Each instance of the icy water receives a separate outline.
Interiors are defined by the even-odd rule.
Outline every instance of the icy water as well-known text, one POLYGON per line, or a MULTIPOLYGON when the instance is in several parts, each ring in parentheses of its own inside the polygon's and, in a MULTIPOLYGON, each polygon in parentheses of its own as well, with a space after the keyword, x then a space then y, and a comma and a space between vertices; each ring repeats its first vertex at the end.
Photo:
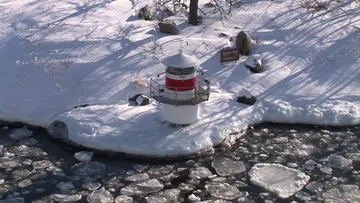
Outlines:
MULTIPOLYGON (((92 203, 107 202, 125 203, 132 202, 164 203, 177 202, 213 202, 217 203, 238 202, 349 202, 360 202, 360 191, 358 187, 360 183, 360 126, 353 127, 331 128, 298 125, 266 124, 259 125, 249 130, 235 145, 228 149, 217 149, 214 154, 209 154, 195 159, 176 161, 153 161, 137 160, 116 156, 94 155, 90 162, 80 162, 73 155, 80 150, 50 139, 42 129, 30 129, 33 133, 23 129, 21 124, 9 126, 2 122, 0 133, 0 202, 88 202, 92 203), (305 186, 299 191, 285 198, 281 198, 276 194, 255 185, 250 180, 249 172, 252 166, 259 163, 277 163, 289 168, 293 168, 304 173, 310 177, 305 186)), ((279 173, 275 177, 281 177, 287 175, 279 173)))

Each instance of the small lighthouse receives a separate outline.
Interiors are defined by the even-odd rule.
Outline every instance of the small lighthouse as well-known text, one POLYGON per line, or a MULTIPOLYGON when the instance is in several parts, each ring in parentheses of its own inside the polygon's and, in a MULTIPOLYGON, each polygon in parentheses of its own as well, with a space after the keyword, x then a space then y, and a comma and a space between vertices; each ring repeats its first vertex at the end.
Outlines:
POLYGON ((165 73, 165 84, 158 83, 151 79, 150 82, 150 96, 155 100, 162 104, 162 113, 165 120, 173 124, 177 124, 184 125, 193 123, 198 120, 199 106, 200 102, 208 101, 210 93, 210 84, 209 80, 202 77, 198 77, 198 58, 185 54, 180 49, 178 54, 165 57, 162 62, 166 67, 165 72, 159 74, 158 76, 165 73))

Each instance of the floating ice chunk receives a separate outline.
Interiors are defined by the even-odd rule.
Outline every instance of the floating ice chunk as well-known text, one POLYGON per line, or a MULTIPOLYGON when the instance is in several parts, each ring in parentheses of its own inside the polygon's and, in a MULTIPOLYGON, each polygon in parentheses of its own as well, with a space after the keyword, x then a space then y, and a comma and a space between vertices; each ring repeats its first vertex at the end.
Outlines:
POLYGON ((18 183, 18 185, 20 188, 24 188, 30 186, 32 183, 33 182, 29 179, 26 179, 22 180, 22 181, 18 183))
POLYGON ((254 96, 255 96, 249 89, 245 88, 244 88, 239 91, 237 96, 241 96, 239 97, 244 96, 247 98, 250 98, 254 96))
POLYGON ((115 199, 115 203, 133 203, 133 198, 128 196, 121 196, 123 195, 119 196, 115 199))
POLYGON ((190 172, 190 177, 194 179, 198 179, 207 178, 212 175, 211 171, 207 168, 203 167, 199 167, 197 168, 196 168, 190 172))
POLYGON ((222 183, 218 184, 215 184, 205 185, 206 190, 214 197, 227 200, 232 200, 240 196, 241 193, 240 192, 236 187, 232 186, 227 183, 222 184, 222 183))
POLYGON ((25 145, 30 146, 36 145, 38 142, 38 140, 34 138, 29 138, 22 140, 18 143, 21 145, 25 145))
POLYGON ((133 182, 139 182, 147 180, 150 178, 148 174, 146 173, 142 173, 144 174, 136 174, 125 178, 125 180, 133 182))
POLYGON ((235 161, 228 158, 215 158, 211 165, 214 168, 218 175, 223 176, 228 176, 232 174, 240 173, 246 171, 246 169, 244 163, 240 161, 235 161))
POLYGON ((63 192, 68 191, 69 191, 75 188, 76 187, 72 184, 74 183, 69 182, 63 183, 65 182, 61 182, 59 183, 55 186, 63 192))
POLYGON ((15 140, 19 140, 32 136, 33 132, 29 130, 24 127, 25 128, 20 128, 12 130, 10 134, 9 135, 10 138, 15 140))
POLYGON ((140 173, 144 171, 148 166, 149 165, 135 164, 134 163, 133 167, 136 171, 140 173))
POLYGON ((43 169, 54 166, 53 163, 48 160, 39 160, 41 161, 36 161, 32 162, 32 165, 34 169, 43 169))
POLYGON ((360 152, 358 153, 347 153, 346 156, 350 159, 354 161, 360 161, 360 152))
POLYGON ((252 183, 269 191, 276 194, 281 198, 287 198, 291 196, 302 189, 306 185, 310 178, 304 173, 298 170, 286 167, 282 165, 278 164, 273 164, 261 163, 253 166, 249 172, 250 180, 252 183))
POLYGON ((306 189, 310 190, 310 191, 318 193, 323 191, 323 184, 319 182, 315 181, 312 182, 310 182, 307 186, 306 184, 306 189))
POLYGON ((98 162, 82 162, 72 166, 71 168, 74 174, 80 176, 89 176, 102 174, 104 173, 106 169, 106 165, 102 163, 98 162))
POLYGON ((348 159, 345 158, 339 155, 331 155, 322 160, 328 162, 329 166, 333 168, 344 169, 351 169, 352 167, 352 160, 348 159))
POLYGON ((146 197, 147 203, 167 203, 178 202, 178 197, 180 193, 180 190, 176 189, 170 189, 157 193, 159 194, 153 195, 146 197))
POLYGON ((123 195, 135 195, 146 194, 160 191, 163 187, 164 187, 162 183, 156 179, 151 179, 141 183, 131 184, 125 187, 120 190, 123 195))
POLYGON ((52 198, 57 201, 60 202, 74 202, 79 201, 82 197, 82 195, 80 194, 75 194, 71 195, 65 194, 55 194, 51 196, 53 197, 52 198))
POLYGON ((93 152, 85 151, 82 151, 75 153, 74 156, 78 161, 85 162, 89 162, 91 160, 94 153, 93 152))
POLYGON ((25 201, 25 199, 23 198, 18 197, 16 198, 9 198, 4 200, 0 200, 0 203, 24 203, 25 201))
POLYGON ((83 184, 82 187, 91 191, 92 191, 96 190, 101 187, 101 184, 97 182, 87 182, 83 184))
POLYGON ((201 201, 201 198, 193 194, 192 194, 188 196, 188 199, 193 202, 200 201, 201 201))
POLYGON ((112 203, 114 201, 113 197, 109 191, 106 191, 104 187, 102 187, 102 188, 93 192, 87 197, 87 201, 90 203, 112 203))

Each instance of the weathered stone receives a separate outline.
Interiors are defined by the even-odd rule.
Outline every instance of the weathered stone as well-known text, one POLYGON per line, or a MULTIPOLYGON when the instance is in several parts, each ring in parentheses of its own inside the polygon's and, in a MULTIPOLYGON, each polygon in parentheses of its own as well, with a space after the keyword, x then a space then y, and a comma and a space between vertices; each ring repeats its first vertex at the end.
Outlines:
POLYGON ((236 39, 235 44, 237 48, 239 48, 241 56, 242 55, 249 55, 253 50, 252 44, 252 40, 250 36, 246 32, 242 31, 241 32, 240 31, 236 37, 236 39))
POLYGON ((165 20, 161 22, 160 21, 158 25, 159 27, 160 32, 165 33, 176 35, 180 33, 180 32, 175 22, 170 20, 165 20))
POLYGON ((138 16, 140 18, 146 20, 151 20, 152 18, 151 10, 149 6, 147 4, 145 7, 141 8, 139 13, 138 16))

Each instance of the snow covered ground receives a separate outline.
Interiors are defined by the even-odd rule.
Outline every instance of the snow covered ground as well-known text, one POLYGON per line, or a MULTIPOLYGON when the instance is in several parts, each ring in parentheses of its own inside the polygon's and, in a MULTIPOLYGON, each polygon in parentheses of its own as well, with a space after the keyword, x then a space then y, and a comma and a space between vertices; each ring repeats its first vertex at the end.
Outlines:
MULTIPOLYGON (((174 36, 159 33, 156 21, 145 21, 133 16, 134 10, 152 2, 117 0, 113 1, 97 0, 70 1, 34 0, 0 1, 0 57, 1 61, 0 78, 0 90, 2 94, 0 102, 0 119, 11 121, 21 121, 46 127, 56 120, 65 122, 69 130, 68 137, 72 142, 93 148, 150 156, 173 156, 193 154, 218 144, 226 138, 235 139, 230 133, 240 131, 251 125, 265 121, 292 123, 305 123, 321 125, 360 125, 360 28, 360 9, 355 8, 355 1, 344 1, 341 6, 335 7, 330 11, 308 12, 299 6, 300 1, 244 1, 228 18, 221 21, 219 15, 213 13, 213 8, 202 8, 207 14, 202 25, 194 27, 187 24, 186 16, 180 15, 173 17, 179 25, 182 34, 174 36), (137 93, 147 93, 148 89, 138 85, 139 73, 146 82, 151 78, 161 81, 163 77, 157 78, 157 74, 165 70, 159 59, 167 55, 175 54, 183 40, 190 43, 184 48, 184 52, 198 56, 201 65, 211 76, 212 86, 210 100, 201 105, 200 121, 187 127, 173 128, 162 122, 159 104, 152 102, 149 106, 128 106, 127 99, 137 93), (228 45, 228 37, 219 37, 221 31, 235 36, 241 30, 248 32, 257 42, 255 53, 261 54, 264 58, 266 72, 258 74, 250 73, 243 64, 247 57, 241 57, 240 61, 224 65, 220 64, 219 50, 228 45), (259 99, 252 108, 236 102, 236 95, 244 88, 251 90, 259 99), (92 104, 87 107, 72 110, 75 105, 92 104)), ((208 1, 200 1, 200 7, 208 1)))

